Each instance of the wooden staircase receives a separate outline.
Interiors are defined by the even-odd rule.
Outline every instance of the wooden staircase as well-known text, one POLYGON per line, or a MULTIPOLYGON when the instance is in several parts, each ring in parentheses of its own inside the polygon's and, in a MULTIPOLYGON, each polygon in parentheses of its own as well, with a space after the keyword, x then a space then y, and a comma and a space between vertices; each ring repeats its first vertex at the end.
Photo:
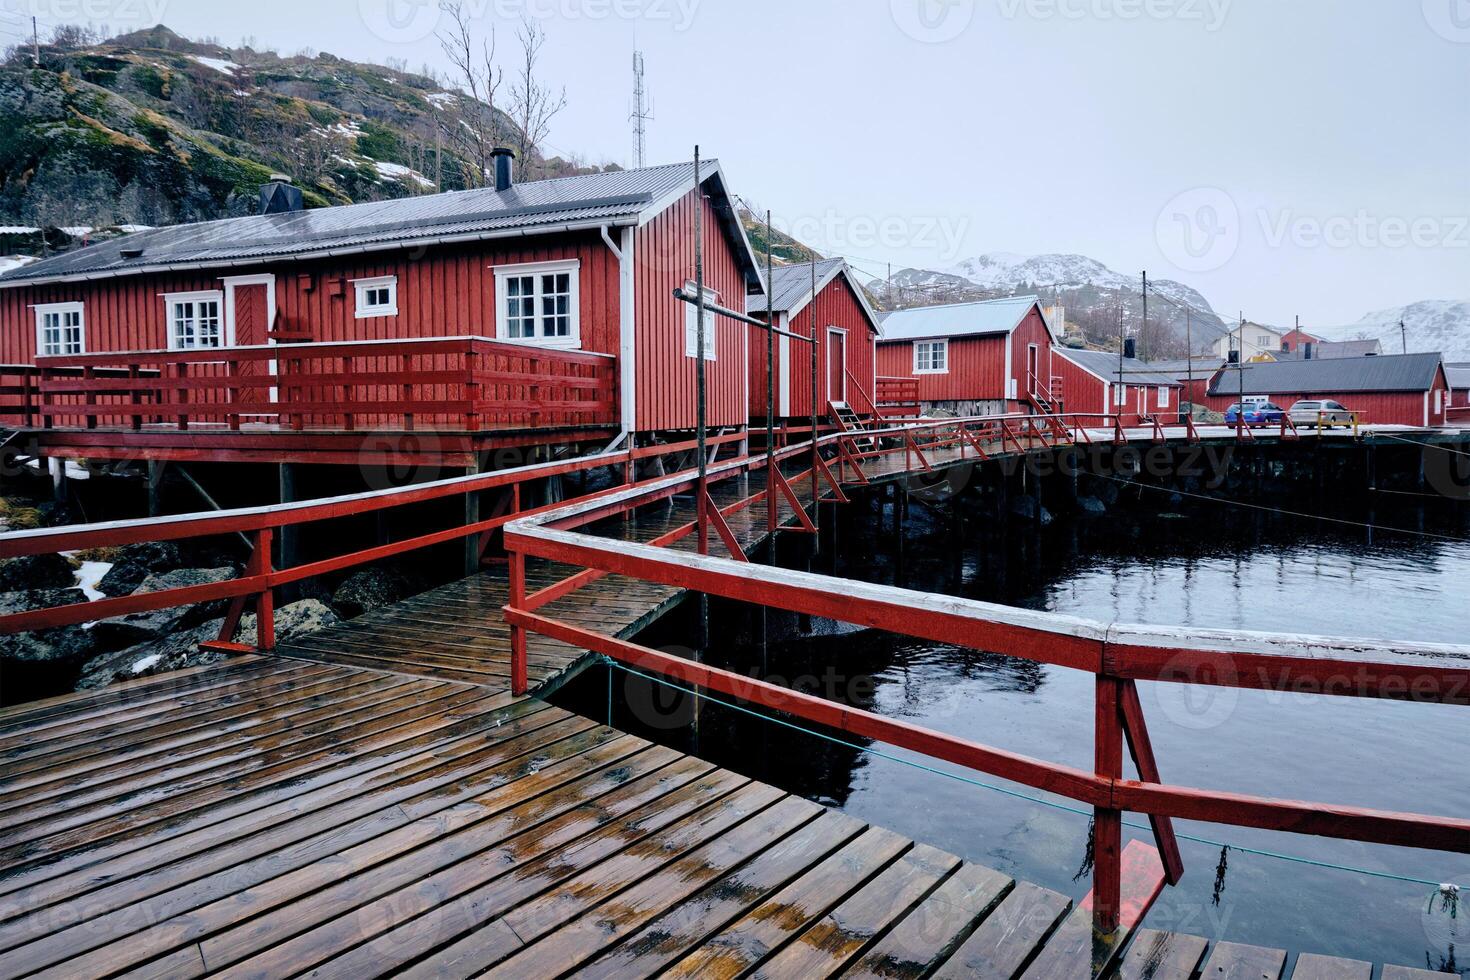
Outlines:
MULTIPOLYGON (((848 434, 863 432, 867 431, 867 427, 857 413, 847 402, 828 402, 829 413, 841 431, 848 434)), ((855 440, 857 444, 864 452, 875 448, 875 440, 871 437, 855 440)))

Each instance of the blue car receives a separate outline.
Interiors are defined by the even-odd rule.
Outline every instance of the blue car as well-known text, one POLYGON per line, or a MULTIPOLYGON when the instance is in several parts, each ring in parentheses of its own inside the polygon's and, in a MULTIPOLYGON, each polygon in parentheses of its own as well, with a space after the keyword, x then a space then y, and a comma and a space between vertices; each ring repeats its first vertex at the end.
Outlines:
MULTIPOLYGON (((1286 411, 1275 403, 1264 402, 1246 404, 1243 422, 1247 427, 1281 424, 1286 411)), ((1225 413, 1225 422, 1230 425, 1238 425, 1241 419, 1241 407, 1238 403, 1230 406, 1225 413)))

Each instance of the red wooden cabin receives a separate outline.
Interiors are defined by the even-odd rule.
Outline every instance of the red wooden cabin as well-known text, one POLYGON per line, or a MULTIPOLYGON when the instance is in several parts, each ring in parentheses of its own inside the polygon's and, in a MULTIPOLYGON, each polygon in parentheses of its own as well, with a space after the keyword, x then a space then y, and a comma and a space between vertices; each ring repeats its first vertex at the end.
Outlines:
POLYGON ((1397 424, 1415 426, 1439 426, 1445 424, 1451 393, 1441 356, 1436 353, 1409 354, 1244 364, 1243 369, 1228 364, 1214 375, 1206 402, 1213 411, 1223 412, 1244 397, 1265 397, 1288 410, 1296 400, 1333 399, 1358 414, 1363 424, 1397 424))
POLYGON ((1462 423, 1470 421, 1470 363, 1449 363, 1444 366, 1450 389, 1450 410, 1447 414, 1447 421, 1454 423, 1462 423))
POLYGON ((1178 419, 1185 389, 1172 372, 1162 371, 1147 363, 1110 352, 1057 347, 1053 363, 1061 384, 1066 412, 1121 416, 1123 426, 1136 426, 1155 417, 1172 423, 1178 419))
POLYGON ((1054 368, 1053 348, 1058 341, 1035 295, 995 300, 908 309, 885 314, 882 319, 883 334, 878 343, 878 374, 881 378, 906 378, 916 382, 917 398, 924 410, 947 409, 967 416, 1005 412, 1050 412, 1058 409, 1061 396, 1054 368))
MULTIPOLYGON (((817 374, 817 413, 826 418, 830 403, 849 404, 860 415, 873 415, 876 343, 881 332, 878 319, 844 259, 835 259, 773 268, 769 308, 777 328, 810 339, 815 318, 817 345, 755 327, 749 327, 750 377, 749 417, 763 420, 767 413, 767 336, 774 337, 774 417, 779 421, 811 419, 812 359, 815 355, 817 374)), ((765 293, 748 297, 745 305, 749 315, 765 319, 769 305, 765 293)))
MULTIPOLYGON (((307 211, 292 188, 279 181, 263 188, 261 215, 146 231, 33 263, 0 278, 0 363, 8 364, 9 422, 47 456, 279 462, 398 462, 405 453, 431 456, 451 465, 473 465, 486 450, 510 446, 605 443, 627 436, 692 429, 696 418, 693 310, 672 295, 692 277, 694 208, 702 207, 706 285, 712 299, 738 310, 762 282, 718 162, 704 162, 697 196, 692 163, 511 184, 508 151, 497 158, 496 187, 307 211)), ((717 427, 744 427, 748 405, 744 326, 711 316, 708 347, 709 423, 717 427)))
POLYGON ((1318 345, 1324 342, 1321 339, 1310 334, 1297 327, 1281 336, 1280 349, 1287 352, 1295 352, 1300 350, 1306 345, 1318 345))

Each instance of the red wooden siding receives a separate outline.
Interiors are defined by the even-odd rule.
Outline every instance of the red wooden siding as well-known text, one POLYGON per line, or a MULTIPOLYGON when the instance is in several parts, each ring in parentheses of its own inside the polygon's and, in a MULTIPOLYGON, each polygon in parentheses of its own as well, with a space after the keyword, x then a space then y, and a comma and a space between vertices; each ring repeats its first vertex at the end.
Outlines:
POLYGON ((1029 391, 1028 366, 1028 348, 1034 344, 1037 348, 1037 383, 1039 392, 1044 396, 1049 389, 1055 359, 1052 355, 1050 334, 1039 310, 1034 306, 1012 334, 1012 376, 1016 381, 1015 390, 1018 398, 1025 400, 1029 391))
POLYGON ((1183 393, 1182 387, 1169 387, 1168 405, 1159 406, 1159 386, 1128 384, 1124 403, 1120 406, 1114 403, 1116 396, 1111 384, 1086 371, 1063 354, 1057 354, 1053 361, 1054 372, 1062 379, 1064 397, 1063 406, 1066 413, 1120 415, 1125 426, 1138 425, 1143 419, 1158 416, 1170 421, 1178 417, 1183 393))
MULTIPOLYGON (((643 227, 636 234, 636 428, 641 431, 688 429, 696 424, 696 360, 685 353, 685 304, 671 295, 694 276, 693 220, 695 196, 692 192, 643 227)), ((716 360, 707 362, 707 422, 713 426, 744 426, 747 420, 748 348, 747 326, 726 318, 714 318, 716 333, 716 360)), ((702 199, 705 286, 717 292, 720 304, 735 310, 744 310, 746 290, 730 244, 721 230, 712 205, 702 199)))
POLYGON ((923 402, 1001 400, 1005 398, 1005 352, 1008 339, 1005 334, 949 338, 949 371, 942 374, 913 374, 913 341, 882 343, 878 345, 878 374, 882 376, 917 377, 919 384, 919 399, 923 402))
MULTIPOLYGON (((815 302, 801 309, 784 328, 803 337, 810 337, 813 316, 817 324, 818 413, 826 416, 828 401, 840 399, 841 392, 834 393, 829 383, 829 327, 845 330, 846 370, 861 388, 861 393, 848 381, 847 400, 861 412, 866 412, 869 399, 873 398, 876 356, 876 336, 846 276, 840 275, 820 291, 815 302)), ((781 363, 779 336, 775 345, 776 379, 776 405, 778 413, 781 372, 790 371, 790 410, 787 417, 809 418, 811 413, 811 344, 793 339, 787 341, 790 366, 781 363)), ((766 410, 766 330, 750 326, 750 417, 764 418, 766 410)))
MULTIPOLYGON (((1268 396, 1272 402, 1288 410, 1297 400, 1316 399, 1335 400, 1358 415, 1361 424, 1394 424, 1420 426, 1426 425, 1426 404, 1428 425, 1439 426, 1445 424, 1445 412, 1434 412, 1434 395, 1431 391, 1357 393, 1349 392, 1278 393, 1268 396)), ((1222 413, 1238 401, 1238 397, 1222 395, 1206 399, 1211 410, 1222 413)), ((1440 390, 1446 390, 1441 382, 1435 386, 1440 390)))

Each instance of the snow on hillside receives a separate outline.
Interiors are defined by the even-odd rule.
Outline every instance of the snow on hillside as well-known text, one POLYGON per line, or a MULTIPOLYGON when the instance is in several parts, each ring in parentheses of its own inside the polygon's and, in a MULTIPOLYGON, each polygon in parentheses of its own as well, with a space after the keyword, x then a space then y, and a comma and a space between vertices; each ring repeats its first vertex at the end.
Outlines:
MULTIPOLYGON (((999 289, 1030 284, 1042 287, 1069 289, 1091 286, 1100 289, 1126 291, 1141 290, 1141 276, 1116 272, 1095 259, 1075 254, 1046 254, 1030 256, 1006 252, 993 252, 965 260, 946 271, 949 275, 962 278, 982 288, 999 289)), ((1150 287, 1164 296, 1209 312, 1213 312, 1205 298, 1192 288, 1173 281, 1160 279, 1150 281, 1150 287)))
POLYGON ((1448 361, 1470 361, 1470 301, 1429 300, 1368 313, 1358 323, 1332 327, 1307 328, 1309 332, 1331 341, 1355 339, 1380 339, 1385 353, 1400 353, 1405 347, 1398 322, 1403 321, 1409 352, 1443 352, 1448 361))

